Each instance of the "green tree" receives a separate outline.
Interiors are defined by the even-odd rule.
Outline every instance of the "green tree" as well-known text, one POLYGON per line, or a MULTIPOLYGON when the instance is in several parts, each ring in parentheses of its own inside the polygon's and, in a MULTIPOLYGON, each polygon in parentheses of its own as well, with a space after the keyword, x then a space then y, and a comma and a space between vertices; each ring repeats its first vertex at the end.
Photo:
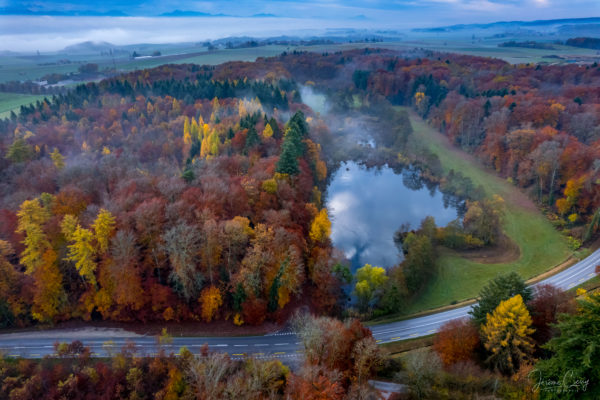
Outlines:
POLYGON ((33 155, 33 151, 31 147, 25 140, 21 138, 17 138, 11 145, 8 150, 5 157, 14 163, 20 163, 29 160, 33 155))
MULTIPOLYGON (((552 352, 550 359, 539 361, 531 377, 535 384, 541 380, 559 383, 560 392, 540 390, 540 399, 600 399, 600 369, 598 365, 600 358, 600 293, 585 294, 579 301, 576 314, 563 314, 559 319, 558 328, 560 335, 550 340, 544 347, 552 352)), ((544 389, 544 387, 538 385, 533 388, 544 389)))
POLYGON ((525 303, 529 302, 532 297, 532 290, 526 285, 524 280, 515 272, 497 277, 490 282, 479 292, 479 302, 474 305, 470 313, 478 326, 482 325, 486 322, 487 314, 491 314, 501 302, 519 294, 525 303))
POLYGON ((297 156, 296 157, 297 152, 294 145, 291 140, 284 138, 280 157, 277 163, 276 170, 278 173, 282 173, 292 175, 298 174, 299 170, 297 156))
POLYGON ((532 320, 520 294, 517 294, 509 299, 501 302, 492 314, 487 314, 486 324, 482 328, 482 334, 485 348, 491 353, 487 361, 493 368, 510 375, 514 374, 524 362, 530 360, 534 349, 534 343, 530 336, 535 330, 531 328, 532 320))
POLYGON ((407 288, 412 294, 417 291, 435 274, 436 268, 436 255, 431 240, 426 236, 422 234, 416 234, 411 232, 406 237, 402 243, 402 247, 405 254, 405 259, 402 264, 407 288))
POLYGON ((355 276, 356 280, 355 289, 355 293, 357 297, 359 306, 362 311, 366 311, 381 289, 388 279, 384 268, 378 267, 374 267, 369 264, 366 264, 357 270, 355 276))
POLYGON ((260 138, 254 126, 250 126, 247 133, 245 147, 246 151, 255 147, 260 144, 260 138))

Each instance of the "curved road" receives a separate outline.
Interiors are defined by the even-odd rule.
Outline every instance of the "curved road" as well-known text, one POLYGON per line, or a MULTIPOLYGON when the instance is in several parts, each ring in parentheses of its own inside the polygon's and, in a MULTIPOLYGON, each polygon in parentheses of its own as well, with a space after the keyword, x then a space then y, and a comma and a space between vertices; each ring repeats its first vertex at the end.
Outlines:
MULTIPOLYGON (((116 332, 105 335, 101 332, 77 334, 72 331, 63 331, 51 330, 47 331, 4 334, 0 335, 0 352, 13 357, 37 358, 54 353, 53 345, 56 341, 69 342, 80 339, 85 345, 90 347, 94 355, 103 356, 119 351, 123 345, 133 341, 140 354, 154 355, 159 349, 155 337, 138 335, 127 332, 116 332)), ((251 355, 257 358, 295 358, 301 355, 301 343, 293 332, 282 332, 263 336, 227 337, 174 337, 171 344, 161 345, 169 352, 177 352, 184 346, 194 353, 198 353, 203 345, 207 344, 211 350, 226 352, 234 359, 251 355)), ((371 327, 374 336, 378 343, 385 343, 423 336, 437 332, 441 325, 450 320, 468 316, 471 306, 458 308, 425 316, 371 327)), ((566 290, 578 285, 595 276, 595 267, 600 264, 600 248, 584 260, 565 270, 534 285, 551 284, 566 290)))

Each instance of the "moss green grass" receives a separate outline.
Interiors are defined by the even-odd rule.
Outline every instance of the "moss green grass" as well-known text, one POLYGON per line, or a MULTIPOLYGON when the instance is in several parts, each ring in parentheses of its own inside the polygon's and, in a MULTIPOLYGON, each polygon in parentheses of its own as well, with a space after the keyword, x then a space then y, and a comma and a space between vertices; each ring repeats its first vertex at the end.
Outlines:
POLYGON ((0 92, 0 119, 6 118, 10 115, 10 111, 15 111, 16 113, 21 105, 27 105, 36 101, 44 98, 44 96, 34 95, 30 95, 18 94, 12 93, 0 92))

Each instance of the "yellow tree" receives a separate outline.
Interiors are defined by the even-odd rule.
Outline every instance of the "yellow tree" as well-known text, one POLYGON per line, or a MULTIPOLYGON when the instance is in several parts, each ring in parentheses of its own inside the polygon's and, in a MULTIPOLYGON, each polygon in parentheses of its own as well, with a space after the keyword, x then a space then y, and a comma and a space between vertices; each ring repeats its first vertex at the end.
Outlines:
POLYGON ((355 286, 355 290, 361 310, 366 311, 368 308, 372 300, 374 300, 378 292, 383 286, 388 279, 385 269, 380 267, 374 267, 369 264, 366 264, 357 270, 355 276, 357 282, 355 286))
POLYGON ((53 151, 50 155, 51 158, 55 167, 59 170, 63 169, 65 166, 64 157, 59 151, 56 147, 55 147, 53 151))
POLYGON ((218 134, 215 130, 209 137, 209 147, 210 155, 214 156, 218 156, 219 152, 219 148, 220 142, 218 134))
POLYGON ((490 365, 504 373, 509 374, 515 373, 523 363, 531 359, 533 353, 534 347, 533 341, 530 336, 535 330, 531 328, 532 320, 520 294, 517 295, 507 300, 501 302, 492 314, 487 314, 487 322, 482 328, 482 335, 484 343, 486 349, 491 353, 487 361, 490 365))
POLYGON ((54 322, 66 300, 66 296, 62 284, 62 276, 58 267, 57 256, 53 249, 49 248, 42 256, 43 262, 41 266, 35 271, 34 276, 35 280, 32 313, 33 318, 42 322, 54 322))
POLYGON ((71 241, 76 230, 79 222, 77 217, 71 214, 68 214, 63 217, 61 224, 61 230, 65 238, 69 241, 71 241))
POLYGON ((99 253, 104 253, 108 250, 109 240, 115 230, 115 219, 113 215, 108 211, 104 209, 101 209, 98 214, 92 226, 94 230, 98 247, 99 253))
POLYGON ((265 138, 269 138, 273 136, 273 130, 270 124, 268 123, 267 123, 262 133, 263 137, 265 138))
POLYGON ((41 205, 38 198, 31 200, 27 200, 23 202, 17 214, 18 220, 18 224, 16 232, 25 234, 25 238, 23 242, 25 248, 21 254, 20 262, 26 267, 26 274, 32 274, 43 262, 42 255, 50 248, 50 244, 43 230, 43 224, 49 219, 50 215, 47 209, 41 205))
POLYGON ((186 116, 184 120, 183 137, 185 145, 186 144, 191 144, 192 140, 191 132, 190 127, 190 121, 188 117, 186 116))
POLYGON ((195 138, 199 140, 202 140, 202 136, 200 131, 199 124, 195 119, 196 118, 192 118, 191 121, 190 129, 191 137, 195 138))
POLYGON ((317 242, 321 242, 328 239, 331 233, 331 223, 328 217, 326 208, 323 208, 317 215, 312 222, 311 227, 309 234, 312 241, 317 242))
POLYGON ((96 255, 94 247, 92 243, 94 235, 91 230, 79 227, 78 225, 72 236, 72 244, 68 246, 69 250, 67 259, 75 262, 75 266, 81 276, 85 278, 90 283, 95 286, 96 285, 95 272, 96 268, 95 255, 96 255))
POLYGON ((206 136, 202 139, 201 144, 200 157, 205 158, 209 155, 210 149, 209 139, 208 136, 206 136))
POLYGON ((219 308, 223 302, 220 290, 214 286, 210 286, 202 291, 200 299, 201 305, 201 313, 202 317, 206 322, 210 322, 215 316, 219 308))

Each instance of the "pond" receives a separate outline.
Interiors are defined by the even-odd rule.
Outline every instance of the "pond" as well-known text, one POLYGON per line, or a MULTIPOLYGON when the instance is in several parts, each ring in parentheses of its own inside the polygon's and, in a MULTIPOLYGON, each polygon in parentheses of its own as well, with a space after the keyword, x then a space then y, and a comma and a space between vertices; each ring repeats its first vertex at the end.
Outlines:
POLYGON ((395 173, 390 167, 372 168, 368 169, 354 162, 344 162, 334 174, 328 188, 326 202, 332 225, 331 238, 335 247, 342 251, 351 262, 353 271, 367 263, 388 268, 402 260, 402 254, 393 241, 394 232, 403 224, 409 223, 412 228, 417 228, 425 217, 434 216, 437 226, 444 226, 458 217, 461 202, 440 192, 435 185, 423 181, 416 170, 407 167, 400 173, 395 173))

